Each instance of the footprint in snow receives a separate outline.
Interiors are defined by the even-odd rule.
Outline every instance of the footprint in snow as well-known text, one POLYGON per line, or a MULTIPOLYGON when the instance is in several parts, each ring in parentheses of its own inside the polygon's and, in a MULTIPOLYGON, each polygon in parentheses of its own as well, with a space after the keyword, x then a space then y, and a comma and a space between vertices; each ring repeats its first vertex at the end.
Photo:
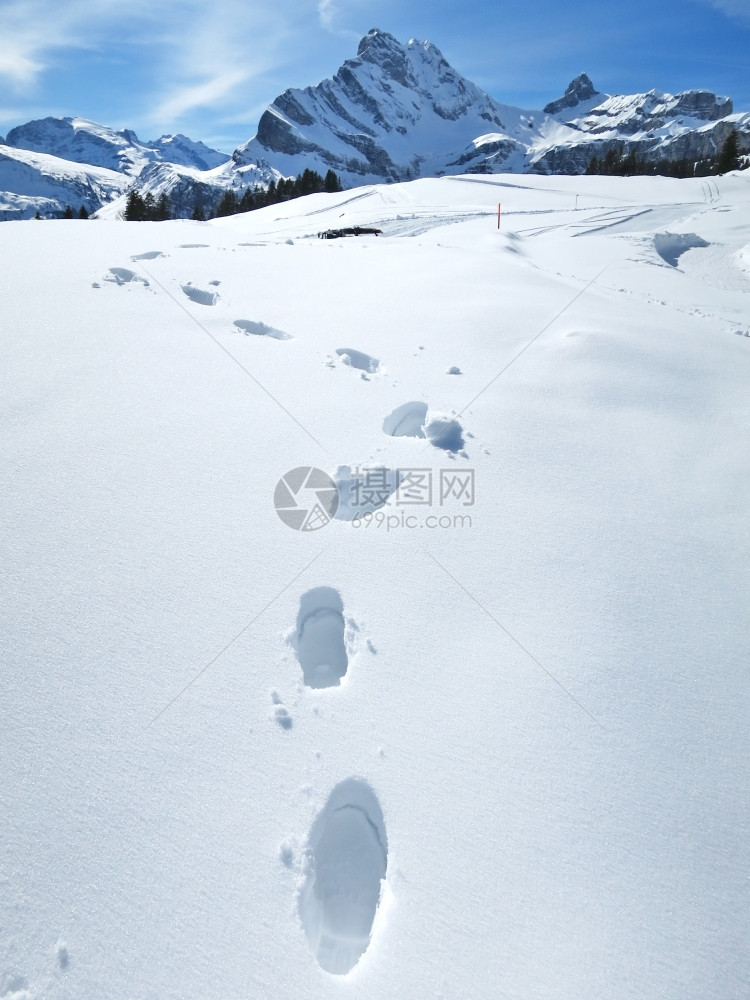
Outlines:
POLYGON ((305 879, 299 894, 299 914, 312 952, 321 968, 334 975, 345 975, 355 966, 368 948, 387 870, 388 846, 383 813, 373 789, 361 778, 348 778, 336 785, 311 827, 305 851, 304 871, 305 879))
POLYGON ((270 326, 262 322, 240 319, 234 321, 234 325, 246 335, 263 336, 278 340, 287 340, 292 339, 291 335, 285 332, 270 326))
POLYGON ((302 668, 304 682, 307 687, 319 689, 338 686, 348 670, 348 656, 344 639, 345 625, 342 600, 338 591, 333 588, 324 586, 315 588, 302 595, 296 626, 296 631, 291 640, 302 668))
POLYGON ((428 407, 426 403, 415 401, 400 405, 383 420, 383 431, 390 436, 425 438, 425 433, 423 428, 426 420, 428 407))
POLYGON ((148 287, 149 283, 145 278, 133 271, 129 269, 121 267, 111 267, 102 280, 120 285, 128 284, 133 282, 137 283, 141 283, 148 287))
POLYGON ((401 404, 383 420, 383 431, 390 436, 401 437, 427 438, 434 446, 452 454, 461 453, 465 445, 464 431, 458 419, 436 415, 427 416, 428 410, 427 404, 417 401, 401 404))
POLYGON ((219 296, 217 292, 201 289, 189 283, 181 286, 183 293, 195 303, 210 306, 214 306, 219 296))
POLYGON ((363 352, 349 348, 337 349, 335 353, 339 356, 343 364, 359 370, 367 374, 376 374, 382 372, 381 364, 379 360, 363 352))

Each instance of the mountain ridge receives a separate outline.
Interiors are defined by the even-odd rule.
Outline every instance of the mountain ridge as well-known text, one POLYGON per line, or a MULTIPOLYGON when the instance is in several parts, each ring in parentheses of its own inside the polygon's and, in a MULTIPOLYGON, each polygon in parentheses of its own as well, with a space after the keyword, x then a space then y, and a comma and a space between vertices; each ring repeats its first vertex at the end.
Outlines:
MULTIPOLYGON (((643 161, 689 159, 697 161, 716 154, 732 128, 738 129, 741 153, 750 152, 750 113, 734 114, 732 100, 699 88, 674 95, 655 90, 633 95, 608 95, 598 91, 585 71, 574 78, 561 96, 538 111, 501 103, 456 71, 433 42, 413 39, 405 43, 374 27, 360 40, 355 57, 345 60, 334 75, 313 86, 287 89, 271 103, 261 117, 256 134, 230 155, 178 134, 143 143, 131 129, 118 131, 83 118, 44 118, 13 128, 0 146, 0 218, 29 217, 42 206, 29 192, 14 190, 17 161, 33 169, 23 150, 63 160, 63 166, 42 162, 37 187, 44 189, 44 177, 75 174, 75 165, 108 169, 121 179, 99 188, 90 178, 73 185, 75 195, 87 194, 86 208, 91 212, 110 202, 112 192, 120 188, 113 211, 118 212, 128 186, 175 199, 179 215, 189 215, 194 202, 212 208, 228 189, 238 194, 250 187, 297 175, 305 169, 336 172, 346 187, 460 173, 583 173, 594 156, 637 154, 643 161)), ((43 204, 64 208, 57 190, 43 204)))

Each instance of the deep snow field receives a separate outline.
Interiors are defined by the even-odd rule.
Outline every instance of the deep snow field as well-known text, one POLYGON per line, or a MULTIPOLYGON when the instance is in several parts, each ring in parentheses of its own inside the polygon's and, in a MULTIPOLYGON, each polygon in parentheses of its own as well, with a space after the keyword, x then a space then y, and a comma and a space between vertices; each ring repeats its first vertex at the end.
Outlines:
POLYGON ((0 225, 2 285, 0 356, 1 462, 0 996, 20 1000, 424 1000, 657 1000, 746 1000, 750 983, 748 879, 750 368, 750 171, 713 180, 509 176, 445 178, 317 196, 210 223, 24 222, 0 225), (380 227, 383 235, 321 241, 319 230, 355 225, 380 227), (303 531, 290 527, 296 501, 304 515, 317 497, 324 513, 303 531), (326 475, 307 482, 299 467, 335 476, 341 499, 334 520, 326 475))

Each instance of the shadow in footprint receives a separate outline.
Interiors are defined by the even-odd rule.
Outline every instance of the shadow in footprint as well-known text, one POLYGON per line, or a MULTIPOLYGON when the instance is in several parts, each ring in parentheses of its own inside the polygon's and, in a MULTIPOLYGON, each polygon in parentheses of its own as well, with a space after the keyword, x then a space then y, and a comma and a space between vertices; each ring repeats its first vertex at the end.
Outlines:
POLYGON ((147 286, 150 285, 148 281, 140 275, 129 269, 121 267, 112 267, 104 277, 104 281, 112 282, 121 285, 133 282, 140 282, 147 286))
POLYGON ((208 306, 213 306, 218 298, 218 293, 201 289, 190 284, 182 285, 182 290, 186 296, 196 303, 208 306))
POLYGON ((453 454, 461 452, 465 445, 463 428, 457 419, 438 417, 437 416, 430 419, 424 426, 424 434, 434 446, 453 454))
POLYGON ((234 321, 234 326, 236 327, 247 335, 264 336, 279 340, 287 340, 292 339, 291 335, 285 332, 270 326, 262 322, 240 319, 234 321))
POLYGON ((339 685, 348 668, 348 657, 344 640, 344 627, 343 604, 340 594, 333 587, 318 587, 302 595, 297 620, 297 630, 294 642, 301 667, 305 685, 312 688, 325 688, 339 685))
POLYGON ((357 778, 348 778, 336 785, 310 831, 307 848, 307 875, 299 896, 300 918, 314 956, 322 969, 336 975, 345 975, 355 966, 368 947, 387 869, 388 848, 383 814, 375 793, 365 781, 357 778))

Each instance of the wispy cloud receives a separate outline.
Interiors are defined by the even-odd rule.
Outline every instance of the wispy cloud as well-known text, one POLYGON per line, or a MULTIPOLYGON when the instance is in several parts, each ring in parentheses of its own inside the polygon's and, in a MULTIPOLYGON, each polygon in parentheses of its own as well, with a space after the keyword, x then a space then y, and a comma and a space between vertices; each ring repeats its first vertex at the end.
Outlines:
MULTIPOLYGON (((283 14, 271 5, 265 7, 236 0, 217 0, 210 9, 197 0, 182 0, 183 17, 178 27, 171 23, 162 25, 158 43, 161 55, 154 85, 155 92, 146 118, 156 124, 169 124, 196 110, 230 106, 234 102, 241 102, 250 81, 264 74, 284 57, 285 48, 290 47, 295 20, 286 9, 283 14)), ((302 6, 304 1, 291 0, 293 5, 302 6)))
POLYGON ((150 117, 155 121, 166 120, 177 120, 193 109, 212 107, 221 103, 239 86, 248 80, 250 73, 246 71, 231 71, 218 74, 202 83, 189 84, 176 89, 155 108, 150 117))
POLYGON ((706 3, 730 17, 736 19, 740 20, 746 23, 750 23, 750 0, 704 0, 706 3))
POLYGON ((126 9, 115 0, 11 0, 0 5, 0 77, 11 87, 20 91, 29 90, 38 82, 39 78, 62 54, 76 50, 97 49, 115 39, 122 41, 132 33, 136 25, 143 27, 143 18, 150 18, 150 6, 143 0, 131 0, 126 9))
MULTIPOLYGON (((361 32, 354 31, 341 25, 341 20, 345 13, 351 13, 351 9, 343 12, 340 0, 318 0, 317 11, 320 24, 325 30, 338 36, 357 40, 361 37, 361 32)), ((348 7, 359 6, 350 2, 348 7)))
POLYGON ((156 5, 145 0, 131 0, 125 5, 115 0, 11 0, 0 4, 0 79, 12 90, 20 93, 32 91, 48 70, 63 64, 76 50, 101 51, 133 65, 141 79, 151 77, 150 118, 177 118, 197 108, 211 108, 235 94, 247 81, 265 71, 283 52, 284 42, 295 30, 294 26, 305 12, 315 17, 315 0, 282 0, 276 4, 262 5, 239 0, 217 0, 209 8, 203 0, 164 0, 156 5))
POLYGON ((319 0, 317 9, 320 20, 322 26, 328 30, 332 30, 334 20, 338 10, 333 0, 319 0))

